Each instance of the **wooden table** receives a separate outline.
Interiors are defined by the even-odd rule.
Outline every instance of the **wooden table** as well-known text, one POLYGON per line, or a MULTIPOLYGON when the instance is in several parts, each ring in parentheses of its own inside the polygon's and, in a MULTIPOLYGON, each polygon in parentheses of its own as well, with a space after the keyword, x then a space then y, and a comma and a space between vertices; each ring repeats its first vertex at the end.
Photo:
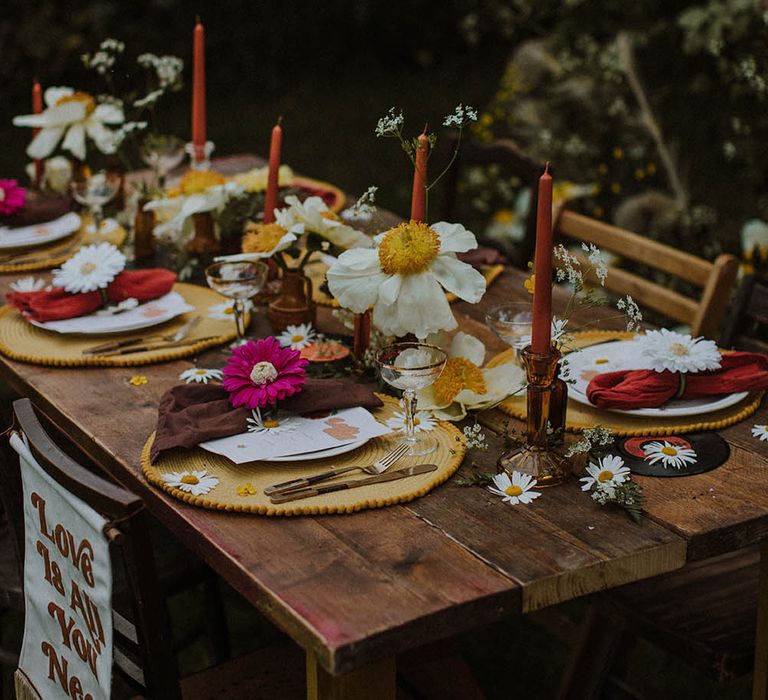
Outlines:
MULTIPOLYGON (((273 518, 215 512, 186 505, 147 484, 138 466, 141 447, 154 426, 159 398, 192 363, 184 360, 138 368, 55 369, 0 359, 0 374, 20 395, 27 396, 117 481, 142 496, 152 513, 257 608, 307 651, 309 697, 324 698, 360 697, 360 687, 370 699, 394 697, 394 657, 399 653, 511 615, 538 610, 570 599, 676 569, 689 560, 704 558, 762 541, 768 537, 768 470, 765 465, 766 448, 749 435, 752 422, 768 422, 764 406, 754 418, 722 431, 732 450, 729 462, 713 472, 682 479, 637 478, 647 495, 647 516, 639 526, 621 512, 597 506, 581 492, 576 479, 548 491, 530 507, 509 507, 483 489, 458 487, 449 482, 423 498, 405 505, 341 516, 273 518), (137 372, 149 377, 147 385, 132 387, 126 381, 137 372)), ((479 305, 455 304, 461 328, 481 337, 494 351, 504 348, 483 325, 484 312, 497 303, 526 298, 522 272, 510 270, 494 283, 479 305)), ((489 472, 502 447, 499 432, 507 419, 494 409, 483 416, 491 448, 471 457, 489 472)), ((755 697, 768 698, 764 664, 755 677, 755 697)), ((327 309, 320 309, 319 325, 329 327, 334 323, 327 309)), ((201 358, 201 367, 221 363, 221 353, 201 358)), ((269 332, 262 315, 251 328, 258 334, 269 332)), ((762 629, 766 628, 766 583, 763 575, 762 629)), ((17 275, 0 276, 2 296, 17 275)))

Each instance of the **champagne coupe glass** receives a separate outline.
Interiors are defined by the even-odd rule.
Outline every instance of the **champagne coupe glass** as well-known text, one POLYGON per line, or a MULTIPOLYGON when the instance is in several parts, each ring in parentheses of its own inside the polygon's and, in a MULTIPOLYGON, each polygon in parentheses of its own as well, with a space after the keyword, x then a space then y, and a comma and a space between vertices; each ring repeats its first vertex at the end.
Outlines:
POLYGON ((486 315, 486 325, 503 341, 513 348, 515 363, 521 366, 521 351, 531 342, 532 324, 533 316, 531 302, 510 302, 492 308, 486 315))
POLYGON ((376 360, 382 379, 391 386, 403 390, 403 397, 405 408, 405 437, 403 441, 409 445, 408 455, 416 456, 429 454, 437 449, 437 441, 422 434, 417 436, 415 431, 416 391, 430 386, 437 380, 444 368, 447 358, 446 352, 435 346, 416 342, 403 342, 390 345, 377 352, 376 360))
POLYGON ((205 271, 206 278, 210 287, 220 294, 233 300, 233 309, 235 321, 237 338, 231 347, 238 347, 248 341, 244 338, 245 326, 246 300, 253 298, 262 290, 266 283, 268 272, 268 265, 257 260, 256 262, 220 262, 209 265, 205 271))
POLYGON ((72 193, 76 201, 88 208, 93 219, 94 233, 99 233, 103 217, 103 206, 113 198, 120 188, 120 179, 119 175, 105 171, 99 171, 80 181, 76 181, 71 184, 72 193))
POLYGON ((146 138, 140 149, 140 155, 143 161, 153 170, 157 184, 162 189, 165 185, 165 181, 168 173, 181 164, 185 156, 184 144, 182 140, 174 136, 152 135, 146 138))

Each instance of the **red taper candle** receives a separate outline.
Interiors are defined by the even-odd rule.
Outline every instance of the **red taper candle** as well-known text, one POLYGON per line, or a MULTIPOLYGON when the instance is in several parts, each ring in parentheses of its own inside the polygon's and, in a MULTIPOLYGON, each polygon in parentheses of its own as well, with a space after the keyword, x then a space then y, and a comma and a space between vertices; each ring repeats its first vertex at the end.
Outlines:
MULTIPOLYGON (((40 114, 43 110, 43 95, 41 86, 38 80, 34 80, 32 90, 32 108, 34 114, 40 114)), ((40 159, 34 159, 34 180, 33 185, 35 189, 39 189, 43 180, 44 172, 44 162, 40 159)), ((40 131, 40 127, 33 129, 33 139, 40 131)))
POLYGON ((272 129, 269 156, 269 165, 267 187, 265 196, 263 222, 266 223, 271 223, 275 221, 274 211, 277 206, 278 199, 279 169, 281 161, 282 132, 281 123, 282 117, 279 117, 276 124, 272 129))
POLYGON ((205 31, 199 17, 197 17, 193 35, 193 86, 192 109, 192 141, 196 160, 201 161, 205 159, 206 129, 206 105, 205 82, 205 31))
POLYGON ((552 193, 553 181, 549 171, 549 162, 547 162, 544 173, 539 179, 535 255, 535 283, 533 299, 532 341, 531 350, 535 353, 549 353, 551 343, 552 299, 552 266, 553 244, 552 221, 552 193))
POLYGON ((427 192, 426 188, 427 178, 427 170, 428 152, 429 146, 426 134, 426 125, 424 131, 418 138, 415 159, 415 163, 412 196, 411 215, 412 220, 426 223, 426 200, 427 192))

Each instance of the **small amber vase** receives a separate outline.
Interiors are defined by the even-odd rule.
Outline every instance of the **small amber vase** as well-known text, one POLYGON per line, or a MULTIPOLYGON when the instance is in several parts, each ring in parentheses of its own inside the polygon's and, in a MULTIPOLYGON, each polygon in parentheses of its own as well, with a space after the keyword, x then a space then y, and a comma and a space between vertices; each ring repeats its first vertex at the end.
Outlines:
POLYGON ((187 250, 192 253, 197 255, 216 254, 220 251, 220 244, 215 234, 215 224, 212 215, 208 212, 193 214, 194 235, 187 244, 187 250))
POLYGON ((309 323, 316 325, 316 305, 312 298, 312 281, 299 270, 291 270, 285 269, 282 274, 282 288, 280 293, 268 306, 268 318, 272 327, 275 332, 282 332, 290 325, 309 323))
POLYGON ((138 203, 134 223, 134 256, 136 260, 141 260, 152 258, 155 252, 155 246, 154 229, 156 221, 156 217, 155 212, 151 210, 145 212, 144 207, 149 200, 145 198, 141 198, 138 203))
POLYGON ((529 346, 522 351, 521 355, 526 372, 528 384, 527 393, 527 430, 525 443, 502 454, 497 463, 498 473, 505 472, 511 477, 514 471, 530 475, 537 480, 537 488, 556 485, 562 483, 568 475, 567 459, 550 445, 548 429, 553 427, 552 418, 557 421, 562 419, 562 407, 555 405, 563 398, 553 394, 558 364, 561 356, 559 351, 553 347, 548 353, 533 353, 529 346))

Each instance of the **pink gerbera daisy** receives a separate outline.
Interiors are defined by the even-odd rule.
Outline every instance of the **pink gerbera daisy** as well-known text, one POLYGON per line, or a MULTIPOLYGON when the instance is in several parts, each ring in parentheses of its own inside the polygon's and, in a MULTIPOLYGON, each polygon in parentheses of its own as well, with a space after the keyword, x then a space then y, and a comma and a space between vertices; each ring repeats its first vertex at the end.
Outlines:
POLYGON ((223 386, 230 394, 230 403, 236 407, 244 406, 251 409, 273 405, 278 401, 299 392, 306 380, 305 366, 309 363, 300 356, 300 352, 289 348, 281 348, 279 343, 273 336, 255 341, 251 341, 235 349, 223 370, 223 386))
POLYGON ((0 179, 0 215, 10 215, 15 213, 24 207, 25 203, 26 193, 24 189, 18 185, 16 180, 4 180, 0 179))

